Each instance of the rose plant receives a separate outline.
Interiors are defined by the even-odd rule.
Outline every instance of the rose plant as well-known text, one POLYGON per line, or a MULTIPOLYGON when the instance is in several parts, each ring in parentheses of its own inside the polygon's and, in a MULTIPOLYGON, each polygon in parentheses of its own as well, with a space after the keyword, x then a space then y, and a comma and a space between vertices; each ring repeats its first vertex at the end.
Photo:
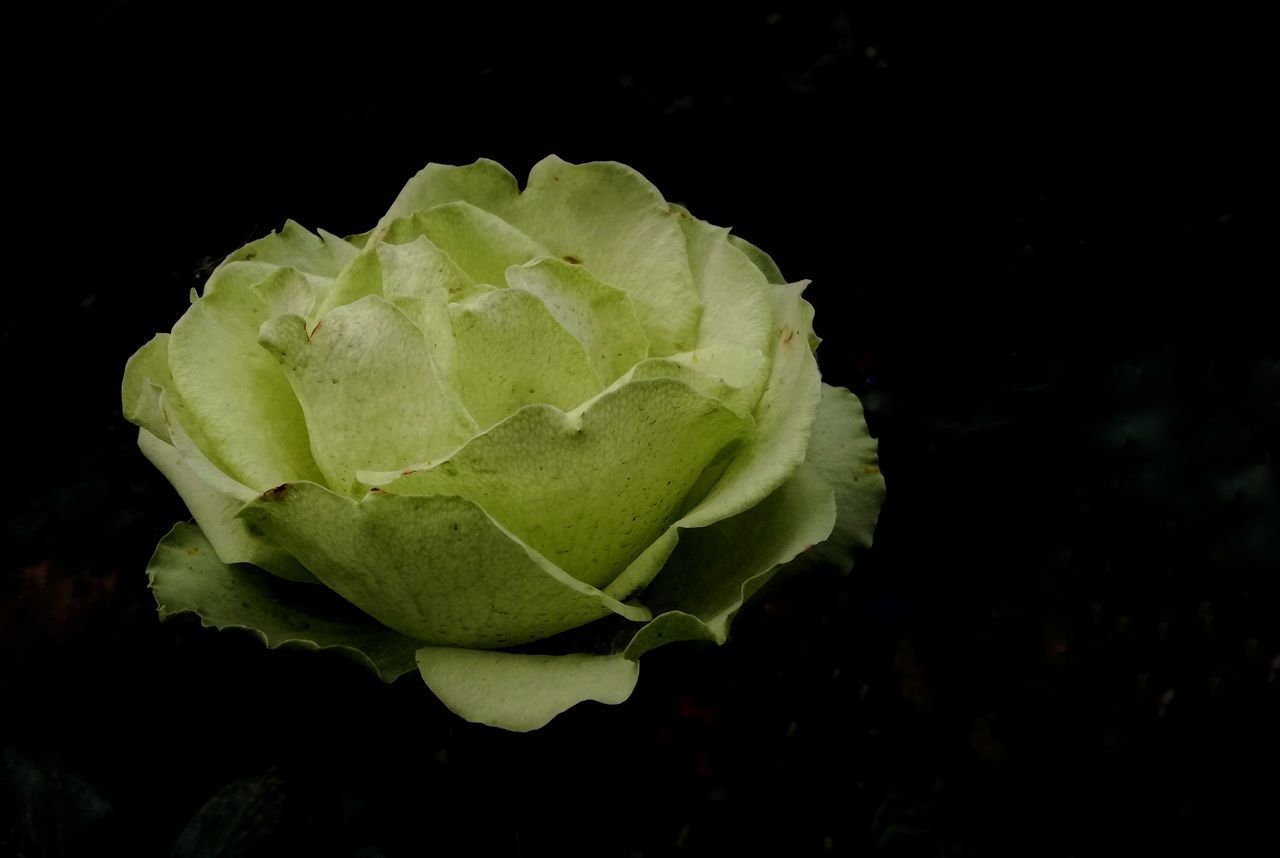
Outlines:
POLYGON ((621 703, 637 683, 639 656, 658 645, 692 638, 723 642, 738 608, 779 568, 800 558, 850 569, 854 547, 869 546, 884 488, 860 404, 850 392, 821 383, 810 306, 762 250, 670 203, 636 171, 617 163, 570 164, 551 156, 533 167, 523 192, 509 172, 488 159, 460 167, 431 164, 411 179, 372 231, 345 239, 292 224, 234 252, 217 268, 170 333, 157 335, 129 360, 123 383, 124 416, 138 426, 141 451, 178 490, 196 524, 178 523, 160 544, 147 570, 161 616, 193 611, 208 626, 251 628, 271 647, 291 644, 348 651, 389 682, 415 668, 445 705, 467 719, 515 730, 534 729, 581 700, 621 703))

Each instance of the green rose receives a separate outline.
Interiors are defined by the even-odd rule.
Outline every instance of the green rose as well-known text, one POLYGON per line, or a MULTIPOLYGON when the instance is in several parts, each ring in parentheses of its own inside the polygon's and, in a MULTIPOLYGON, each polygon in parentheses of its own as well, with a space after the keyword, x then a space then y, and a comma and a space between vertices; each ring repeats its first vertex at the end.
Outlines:
POLYGON ((228 256, 169 334, 159 334, 129 360, 123 384, 124 414, 139 427, 139 447, 182 495, 197 525, 179 523, 161 542, 147 572, 162 616, 194 611, 207 626, 251 628, 272 647, 288 643, 350 651, 389 682, 415 667, 442 702, 465 718, 514 730, 532 730, 583 699, 621 703, 636 685, 639 656, 664 643, 697 638, 722 642, 740 605, 780 567, 800 556, 851 568, 853 547, 869 545, 884 489, 858 400, 847 390, 823 386, 813 352, 812 308, 759 249, 667 202, 640 174, 618 163, 569 164, 551 156, 533 168, 524 192, 502 166, 484 159, 464 168, 431 164, 410 181, 375 228, 360 236, 315 235, 292 223, 228 256))

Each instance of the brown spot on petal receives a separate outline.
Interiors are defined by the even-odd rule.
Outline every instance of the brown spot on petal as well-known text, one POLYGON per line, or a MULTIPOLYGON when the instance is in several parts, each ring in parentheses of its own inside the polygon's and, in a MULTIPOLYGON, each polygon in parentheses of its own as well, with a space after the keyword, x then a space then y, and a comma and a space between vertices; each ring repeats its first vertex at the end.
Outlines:
POLYGON ((880 473, 880 469, 876 466, 872 465, 865 465, 863 468, 864 473, 870 475, 876 474, 880 473))
POLYGON ((571 255, 566 255, 562 257, 564 261, 568 262, 572 264, 581 264, 581 259, 575 256, 571 255))
POLYGON ((262 496, 264 499, 271 500, 276 500, 284 496, 287 492, 289 488, 289 484, 285 483, 265 491, 262 496))
POLYGON ((794 329, 789 326, 785 326, 781 331, 782 341, 785 344, 789 344, 793 339, 796 333, 794 329))

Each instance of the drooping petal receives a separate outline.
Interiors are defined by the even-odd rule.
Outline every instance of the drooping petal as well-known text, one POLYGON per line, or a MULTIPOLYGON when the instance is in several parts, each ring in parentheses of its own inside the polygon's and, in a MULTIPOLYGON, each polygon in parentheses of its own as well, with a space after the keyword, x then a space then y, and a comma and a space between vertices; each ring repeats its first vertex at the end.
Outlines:
POLYGON ((169 364, 177 394, 192 417, 189 424, 200 429, 200 441, 210 459, 236 480, 258 491, 293 479, 318 479, 320 473, 312 459, 303 414, 286 378, 272 357, 258 345, 258 328, 269 316, 269 309, 247 278, 223 279, 218 288, 197 299, 174 328, 168 343, 169 364))
POLYGON ((678 640, 703 639, 724 643, 732 618, 744 603, 778 568, 830 534, 835 523, 836 511, 833 489, 812 466, 804 464, 790 478, 756 506, 710 526, 680 531, 678 544, 660 573, 645 590, 645 601, 658 616, 639 631, 626 649, 627 658, 636 658, 656 646, 678 640))
POLYGON ((387 484, 392 491, 415 494, 459 495, 477 503, 499 522, 571 575, 593 586, 605 586, 679 516, 683 505, 718 456, 750 432, 750 421, 674 379, 656 379, 617 386, 570 414, 545 406, 526 407, 474 439, 447 459, 410 472, 387 484))
POLYGON ((638 621, 650 617, 645 609, 624 605, 570 576, 496 524, 478 505, 459 497, 438 496, 422 497, 373 492, 358 502, 311 483, 294 483, 270 491, 241 510, 241 517, 300 559, 322 582, 386 626, 430 644, 484 648, 512 646, 553 635, 614 613, 638 621))
POLYGON ((489 427, 526 405, 545 404, 568 410, 593 397, 601 388, 582 343, 560 324, 536 296, 524 290, 498 289, 449 306, 456 349, 457 389, 465 405, 481 427, 489 427))
POLYGON ((385 681, 390 682, 414 668, 414 654, 422 643, 382 627, 336 597, 319 589, 280 582, 256 570, 224 564, 198 527, 179 522, 159 544, 146 572, 162 619, 187 612, 197 614, 205 626, 221 629, 240 628, 254 632, 270 649, 288 645, 317 649, 337 649, 353 656, 374 670, 385 681))
POLYGON ((607 386, 648 355, 648 342, 627 293, 602 283, 582 266, 551 258, 544 258, 507 270, 506 279, 510 287, 530 292, 539 298, 554 318, 582 344, 601 386, 607 386))
POLYGON ((441 647, 427 647, 418 651, 417 660, 421 675, 434 694, 454 712, 467 720, 518 732, 538 729, 569 708, 587 700, 613 705, 626 701, 637 683, 639 664, 620 655, 535 655, 441 647))
POLYGON ((691 274, 685 240, 674 212, 654 186, 632 168, 611 161, 573 165, 551 155, 533 167, 525 191, 508 209, 497 212, 550 250, 550 255, 581 264, 600 280, 629 294, 655 355, 664 355, 695 348, 701 303, 691 274))
POLYGON ((297 316, 280 316, 262 325, 261 343, 279 362, 306 416, 312 452, 329 485, 341 493, 351 490, 358 470, 393 468, 435 457, 455 448, 473 434, 476 428, 450 391, 441 382, 422 331, 402 312, 382 297, 371 296, 331 311, 309 335, 305 320, 297 316))
POLYGON ((850 390, 824 385, 818 413, 810 438, 806 461, 817 469, 834 489, 837 508, 836 524, 831 537, 815 547, 810 556, 814 562, 831 564, 846 572, 853 567, 853 548, 869 548, 885 495, 885 480, 878 467, 877 442, 868 432, 861 402, 850 390))

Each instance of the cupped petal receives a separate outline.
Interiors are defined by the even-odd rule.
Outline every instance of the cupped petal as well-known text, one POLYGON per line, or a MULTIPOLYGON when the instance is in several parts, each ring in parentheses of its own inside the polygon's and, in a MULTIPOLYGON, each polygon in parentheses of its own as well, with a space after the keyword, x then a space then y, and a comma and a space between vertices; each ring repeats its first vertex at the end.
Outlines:
POLYGON ((506 281, 510 287, 530 292, 541 300, 552 316, 582 344, 601 386, 607 386, 648 355, 648 342, 627 292, 604 284, 583 267, 560 259, 543 258, 506 270, 506 281))
POLYGON ((358 470, 391 468, 439 456, 459 446, 477 430, 451 391, 442 383, 422 330, 400 310, 381 297, 371 296, 328 313, 310 333, 302 316, 280 316, 263 324, 260 339, 265 351, 278 360, 305 415, 313 455, 329 485, 341 493, 353 490, 358 470))
POLYGON ((126 365, 122 386, 122 408, 124 419, 166 442, 170 441, 159 399, 159 390, 174 388, 168 364, 168 346, 169 334, 160 333, 156 335, 130 358, 126 365))
MULTIPOLYGON (((457 390, 462 400, 481 427, 489 427, 527 405, 546 404, 568 411, 594 396, 602 388, 582 343, 557 321, 540 299, 530 292, 516 289, 498 289, 449 306, 456 351, 457 390)), ((402 460, 399 464, 427 461, 430 457, 402 460)))
POLYGON ((469 721, 517 732, 527 732, 544 726, 555 717, 578 703, 592 701, 615 705, 627 700, 637 683, 639 664, 620 655, 534 655, 443 647, 426 647, 418 651, 417 662, 423 679, 432 691, 450 710, 469 721))
POLYGON ((551 156, 538 163, 531 171, 525 191, 509 207, 496 212, 549 249, 550 255, 581 264, 601 280, 630 294, 655 356, 694 349, 702 306, 691 274, 685 240, 676 215, 657 189, 634 169, 611 161, 574 165, 551 156))
MULTIPOLYGON (((445 459, 407 472, 387 485, 392 491, 418 495, 456 495, 476 502, 505 527, 570 574, 591 586, 604 586, 661 535, 693 499, 708 473, 714 473, 734 444, 750 434, 750 421, 675 379, 655 379, 619 385, 569 414, 547 406, 533 406, 520 410, 445 459)), ((361 475, 366 481, 379 475, 361 475)))
POLYGON ((177 394, 192 417, 188 425, 200 428, 199 440, 209 458, 237 481, 259 490, 294 479, 319 479, 320 473, 312 457, 302 411, 280 367, 258 344, 258 328, 269 318, 270 310, 248 277, 223 277, 217 289, 196 300, 175 326, 168 342, 168 361, 177 394))
POLYGON ((206 627, 246 629, 256 634, 268 647, 295 646, 311 649, 337 649, 361 661, 389 683, 415 667, 415 653, 422 643, 379 625, 335 596, 316 587, 303 587, 278 581, 256 570, 223 562, 199 528, 179 522, 159 544, 146 570, 161 619, 184 613, 195 613, 206 627))
POLYGON ((821 396, 821 378, 816 361, 807 341, 807 332, 811 330, 812 309, 801 297, 802 285, 774 287, 770 294, 775 304, 776 338, 769 378, 755 412, 756 430, 749 442, 738 452, 722 477, 700 504, 686 515, 680 526, 688 528, 702 527, 741 512, 757 504, 787 480, 803 460, 821 396))
POLYGON ((301 560, 322 582, 386 626, 429 644, 497 649, 541 639, 613 614, 641 621, 651 616, 646 609, 622 604, 571 577, 499 525, 476 504, 461 497, 397 495, 375 490, 359 501, 338 495, 321 486, 303 482, 277 487, 243 508, 241 517, 301 560))
POLYGON ((885 480, 878 467, 877 441, 869 434, 861 402, 850 390, 824 385, 817 418, 810 438, 806 461, 817 469, 834 489, 837 508, 836 524, 831 537, 815 547, 809 556, 814 562, 831 564, 846 572, 853 568, 854 548, 869 548, 885 495, 885 480))
POLYGON ((630 372, 629 379, 674 378, 688 384, 703 395, 717 399, 736 412, 745 415, 751 415, 761 393, 759 380, 768 376, 768 362, 764 353, 751 348, 732 344, 719 344, 662 358, 649 359, 636 364, 630 372))
POLYGON ((452 202, 415 213, 412 217, 394 221, 385 239, 392 244, 403 244, 425 235, 434 245, 447 254, 454 264, 474 282, 504 287, 505 270, 512 265, 520 265, 535 258, 548 255, 548 250, 539 242, 500 216, 465 202, 452 202))
POLYGON ((678 542, 662 569, 645 590, 645 601, 658 616, 636 633, 624 653, 634 659, 657 646, 678 640, 703 639, 724 643, 730 623, 744 602, 782 566, 831 534, 837 516, 833 489, 813 466, 804 464, 784 483, 754 507, 710 526, 680 531, 678 542))
POLYGON ((489 159, 480 159, 469 165, 429 164, 406 183, 375 231, 389 226, 393 221, 436 206, 457 201, 463 201, 490 212, 498 213, 506 209, 519 194, 517 180, 501 165, 489 159))

